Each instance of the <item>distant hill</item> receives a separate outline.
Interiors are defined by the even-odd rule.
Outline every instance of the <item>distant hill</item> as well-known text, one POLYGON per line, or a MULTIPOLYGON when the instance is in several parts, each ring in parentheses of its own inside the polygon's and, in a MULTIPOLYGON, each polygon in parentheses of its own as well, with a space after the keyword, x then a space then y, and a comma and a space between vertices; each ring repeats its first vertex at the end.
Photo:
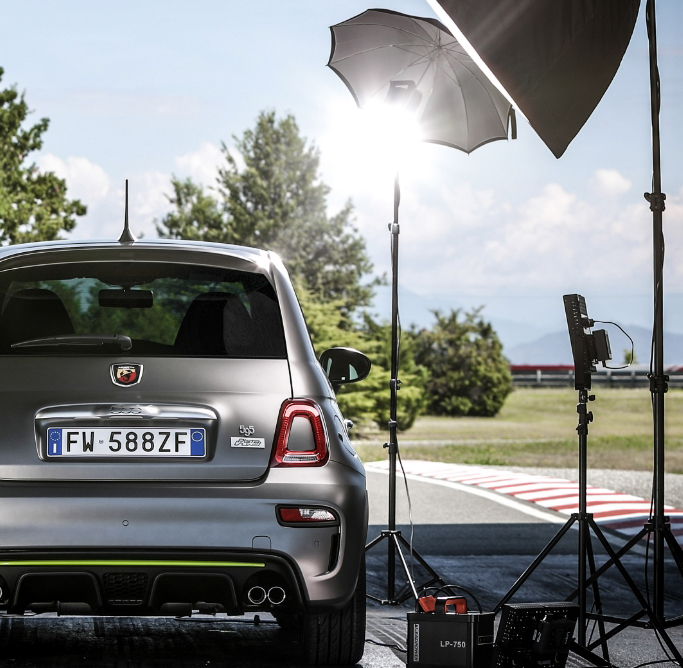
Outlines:
MULTIPOLYGON (((512 364, 573 364, 568 332, 564 330, 547 334, 529 343, 519 344, 505 349, 505 354, 512 364)), ((631 325, 624 328, 634 340, 637 363, 649 365, 652 331, 639 326, 631 325)), ((664 332, 664 365, 678 365, 683 364, 683 334, 664 332)), ((618 365, 623 362, 624 349, 630 348, 630 342, 615 326, 596 324, 596 328, 605 328, 608 332, 612 349, 613 365, 618 365)))

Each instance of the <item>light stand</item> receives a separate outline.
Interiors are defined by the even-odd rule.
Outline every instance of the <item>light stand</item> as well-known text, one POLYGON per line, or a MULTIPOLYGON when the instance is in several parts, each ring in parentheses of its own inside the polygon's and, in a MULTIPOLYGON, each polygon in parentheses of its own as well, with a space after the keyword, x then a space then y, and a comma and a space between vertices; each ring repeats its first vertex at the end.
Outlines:
POLYGON ((665 625, 645 598, 620 560, 648 531, 647 526, 618 552, 614 550, 595 520, 592 513, 587 512, 587 442, 589 425, 593 420, 593 414, 587 408, 588 402, 595 400, 595 396, 588 393, 591 387, 591 373, 595 371, 595 362, 610 359, 609 343, 605 330, 590 331, 594 322, 588 318, 584 298, 579 295, 565 295, 564 299, 575 369, 575 387, 578 392, 577 412, 579 417, 577 425, 579 453, 579 513, 574 513, 527 569, 522 574, 496 606, 493 612, 498 612, 515 594, 555 547, 574 524, 578 524, 578 587, 564 600, 569 601, 578 598, 579 612, 577 638, 572 644, 572 651, 599 666, 610 666, 607 640, 630 626, 654 627, 675 658, 683 665, 683 657, 665 630, 665 625), (613 564, 617 568, 642 609, 626 619, 603 614, 598 578, 613 564), (592 541, 591 530, 610 557, 606 563, 596 570, 592 541), (598 638, 587 643, 586 632, 589 619, 598 623, 598 638), (586 593, 589 585, 592 589, 595 613, 588 610, 586 593), (616 624, 611 630, 606 631, 605 622, 616 624), (602 657, 593 652, 599 645, 602 651, 602 657), (649 622, 640 621, 645 616, 649 617, 649 622))
MULTIPOLYGON (((653 409, 654 453, 653 513, 641 531, 619 551, 619 556, 626 553, 643 538, 653 542, 653 583, 652 594, 654 614, 661 625, 667 628, 683 624, 683 615, 667 620, 664 609, 665 587, 665 559, 667 546, 671 553, 680 575, 683 576, 683 550, 672 532, 669 518, 665 510, 665 394, 668 389, 669 376, 664 373, 663 332, 663 279, 664 245, 662 219, 666 196, 661 190, 661 149, 659 120, 660 98, 657 55, 656 20, 655 0, 648 0, 646 7, 646 17, 649 47, 652 141, 652 192, 644 194, 652 212, 653 229, 654 283, 654 317, 652 347, 652 367, 649 375, 653 409)), ((598 575, 612 565, 609 560, 599 571, 598 575)))
POLYGON ((396 530, 396 467, 399 450, 397 435, 397 404, 400 381, 398 377, 399 357, 398 277, 399 241, 400 226, 398 221, 399 217, 400 193, 399 178, 397 172, 394 183, 394 211, 393 222, 389 224, 391 239, 392 296, 391 326, 391 362, 389 442, 384 445, 389 450, 389 488, 388 511, 388 528, 381 531, 379 536, 366 545, 365 550, 368 551, 386 539, 388 556, 387 567, 387 598, 383 599, 368 594, 367 597, 382 604, 397 605, 412 597, 418 599, 418 589, 424 589, 433 585, 443 586, 446 584, 436 572, 402 535, 400 530, 396 530), (429 581, 417 587, 404 555, 403 548, 407 549, 411 554, 432 577, 429 581), (398 555, 408 583, 402 590, 396 593, 395 559, 398 555))
POLYGON ((664 374, 663 333, 663 278, 664 244, 662 225, 662 214, 665 208, 666 195, 661 192, 660 134, 659 123, 660 94, 657 55, 655 0, 647 0, 646 13, 649 47, 653 166, 652 193, 645 193, 645 198, 649 201, 653 219, 654 281, 653 371, 650 375, 650 390, 652 394, 654 429, 654 513, 646 527, 648 538, 653 534, 654 559, 653 606, 658 619, 668 627, 683 623, 683 616, 666 621, 664 610, 664 597, 665 583, 664 570, 665 548, 667 544, 682 576, 683 574, 683 551, 671 531, 669 519, 665 514, 665 406, 664 395, 667 391, 669 376, 664 374))

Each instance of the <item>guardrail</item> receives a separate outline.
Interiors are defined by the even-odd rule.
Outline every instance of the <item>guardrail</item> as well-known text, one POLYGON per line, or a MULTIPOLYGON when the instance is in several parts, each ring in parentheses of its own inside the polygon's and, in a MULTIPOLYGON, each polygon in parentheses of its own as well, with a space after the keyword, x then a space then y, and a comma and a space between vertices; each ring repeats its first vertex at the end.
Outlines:
MULTIPOLYGON (((565 372, 547 371, 536 369, 522 373, 513 373, 513 386, 518 387, 574 387, 574 373, 573 369, 565 372)), ((592 386, 614 387, 649 388, 649 381, 646 370, 621 370, 617 371, 608 369, 599 371, 592 375, 592 386)), ((683 373, 670 373, 669 388, 683 388, 683 373)))

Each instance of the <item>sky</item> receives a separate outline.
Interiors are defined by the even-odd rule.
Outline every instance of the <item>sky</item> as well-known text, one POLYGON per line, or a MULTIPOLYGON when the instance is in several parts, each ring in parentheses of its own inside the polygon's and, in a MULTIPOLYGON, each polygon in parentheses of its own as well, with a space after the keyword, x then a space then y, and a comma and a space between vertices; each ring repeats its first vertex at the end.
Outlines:
MULTIPOLYGON (((396 167, 394 143, 365 111, 359 110, 343 83, 326 65, 330 50, 330 27, 373 6, 359 1, 282 0, 239 2, 232 0, 144 0, 95 3, 90 1, 0 0, 4 29, 0 49, 0 66, 6 71, 1 86, 15 84, 24 91, 34 119, 51 118, 43 149, 35 158, 40 169, 54 171, 67 180, 70 195, 87 203, 88 212, 70 236, 77 238, 117 238, 122 227, 124 178, 130 179, 132 230, 150 237, 156 236, 154 221, 169 211, 170 176, 190 177, 211 187, 222 158, 220 147, 251 126, 262 109, 295 115, 303 135, 320 148, 322 178, 330 187, 329 210, 332 215, 350 198, 355 206, 355 225, 365 238, 377 275, 389 272, 388 223, 392 214, 392 179, 396 167)), ((523 119, 519 119, 518 140, 493 142, 468 155, 454 149, 423 143, 409 147, 401 160, 401 284, 404 321, 428 325, 430 308, 467 308, 484 305, 483 315, 493 321, 508 347, 566 327, 561 296, 572 291, 585 295, 591 318, 643 326, 651 326, 652 262, 651 214, 642 194, 650 189, 651 161, 647 41, 642 7, 633 38, 616 77, 598 107, 561 159, 557 160, 523 119)), ((661 115, 663 187, 666 197, 665 328, 683 334, 683 41, 683 4, 678 0, 657 1, 662 104, 661 115)), ((421 16, 435 16, 426 0, 386 1, 381 7, 421 16)), ((388 291, 380 290, 375 307, 380 315, 389 316, 388 291)))

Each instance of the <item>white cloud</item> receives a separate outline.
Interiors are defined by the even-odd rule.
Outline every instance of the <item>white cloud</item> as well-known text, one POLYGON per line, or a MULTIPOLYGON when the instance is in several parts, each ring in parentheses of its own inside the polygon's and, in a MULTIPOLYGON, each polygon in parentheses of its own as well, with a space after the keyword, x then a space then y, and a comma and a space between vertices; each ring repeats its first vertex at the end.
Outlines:
POLYGON ((85 157, 69 157, 64 160, 53 154, 44 154, 38 159, 37 164, 41 172, 53 172, 59 177, 66 180, 69 193, 69 197, 79 199, 89 207, 98 206, 107 196, 111 186, 111 180, 102 167, 93 163, 85 157))
MULTIPOLYGON (((583 198, 557 184, 546 184, 533 196, 515 206, 503 200, 492 189, 478 189, 466 182, 421 198, 411 189, 401 202, 401 284, 419 294, 483 295, 556 292, 594 288, 621 291, 649 285, 651 268, 651 230, 650 213, 645 203, 618 207, 602 201, 583 198)), ((683 192, 666 206, 671 237, 667 242, 667 265, 683 281, 683 231, 683 192)), ((359 207, 359 226, 365 233, 368 227, 377 228, 372 236, 365 235, 379 271, 388 270, 388 234, 369 210, 359 207)))
MULTIPOLYGON (((129 182, 129 217, 131 229, 135 234, 143 234, 147 237, 157 237, 154 221, 159 220, 173 208, 168 198, 172 191, 169 175, 158 171, 149 171, 141 174, 135 179, 135 191, 130 190, 131 186, 129 182)), ((124 193, 122 189, 120 193, 122 197, 124 193)))
POLYGON ((598 169, 595 173, 595 177, 594 182, 598 192, 608 196, 616 196, 628 192, 632 186, 632 182, 614 169, 598 169))
POLYGON ((218 174, 218 168, 224 163, 225 158, 220 148, 214 144, 209 142, 204 142, 198 150, 186 154, 178 157, 175 160, 176 167, 185 175, 206 186, 215 186, 218 174))
MULTIPOLYGON (((87 207, 87 214, 77 220, 77 227, 68 236, 72 238, 90 239, 118 238, 123 227, 125 194, 123 183, 118 187, 112 187, 112 179, 103 168, 84 157, 69 156, 65 160, 52 154, 44 154, 36 160, 40 170, 53 172, 66 180, 68 197, 80 199, 87 207)), ((171 193, 170 175, 157 171, 149 171, 132 175, 129 179, 129 216, 131 228, 134 234, 149 237, 157 237, 154 220, 162 217, 172 208, 166 195, 171 193)))
MULTIPOLYGON (((525 200, 513 204, 492 187, 477 187, 464 176, 467 166, 462 159, 446 179, 436 179, 414 164, 406 168, 400 211, 401 233, 401 283, 417 294, 449 295, 556 293, 597 288, 622 292, 651 285, 651 215, 645 202, 621 204, 596 192, 579 195, 556 183, 546 183, 525 200)), ((124 184, 112 188, 112 180, 101 167, 82 157, 60 158, 49 153, 38 160, 41 169, 52 170, 67 180, 69 196, 81 198, 90 210, 71 235, 75 238, 118 238, 123 225, 124 184)), ((379 274, 389 270, 389 237, 386 224, 391 219, 393 191, 391 173, 375 173, 359 158, 357 171, 350 164, 329 164, 325 180, 335 186, 340 204, 348 193, 354 193, 358 228, 364 236, 379 274)), ((155 238, 154 219, 161 219, 171 208, 167 195, 171 193, 170 174, 159 171, 146 171, 130 177, 130 220, 133 233, 155 238)), ((683 189, 668 197, 665 217, 667 289, 683 292, 683 189)), ((205 142, 197 150, 176 158, 176 166, 203 184, 213 175, 221 155, 217 146, 205 142)), ((613 193, 627 181, 618 172, 602 177, 602 184, 611 183, 613 193)), ((343 156, 348 147, 336 146, 343 156)))

